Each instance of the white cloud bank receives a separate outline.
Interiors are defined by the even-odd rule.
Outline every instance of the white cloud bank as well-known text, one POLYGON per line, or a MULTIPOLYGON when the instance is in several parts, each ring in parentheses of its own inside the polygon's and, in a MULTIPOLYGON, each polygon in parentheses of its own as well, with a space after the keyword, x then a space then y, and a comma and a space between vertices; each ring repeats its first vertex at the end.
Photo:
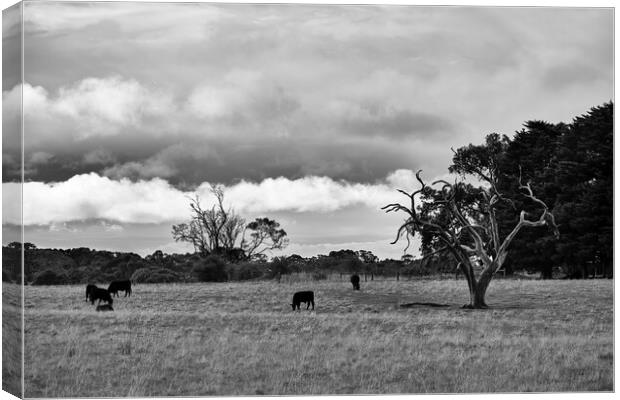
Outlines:
MULTIPOLYGON (((26 182, 23 186, 23 224, 28 225, 45 225, 92 219, 100 219, 125 223, 147 223, 180 222, 189 218, 188 199, 195 192, 183 192, 162 179, 158 178, 133 182, 127 179, 115 180, 93 173, 74 176, 67 181, 56 183, 26 182)), ((376 209, 391 202, 403 200, 402 195, 396 192, 396 188, 414 189, 414 172, 409 170, 397 170, 387 176, 383 181, 372 184, 362 184, 337 181, 327 177, 310 176, 293 180, 281 177, 269 178, 257 183, 243 181, 225 188, 225 201, 241 213, 265 213, 285 211, 300 212, 328 212, 361 205, 376 209)), ((3 183, 3 223, 20 224, 20 213, 19 202, 10 201, 19 197, 20 183, 3 183)), ((204 183, 195 190, 204 206, 214 203, 208 183, 204 183)))

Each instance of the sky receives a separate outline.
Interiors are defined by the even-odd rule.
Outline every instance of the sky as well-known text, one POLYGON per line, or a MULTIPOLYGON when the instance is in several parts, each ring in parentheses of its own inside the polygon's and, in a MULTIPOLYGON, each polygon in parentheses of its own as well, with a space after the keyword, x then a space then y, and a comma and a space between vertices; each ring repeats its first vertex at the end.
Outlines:
MULTIPOLYGON (((14 239, 19 231, 19 197, 20 136, 5 134, 18 128, 22 95, 24 118, 24 210, 25 240, 42 247, 86 247, 149 254, 159 249, 168 252, 187 252, 192 248, 171 239, 171 226, 190 219, 188 196, 198 193, 205 206, 211 204, 210 183, 225 185, 225 202, 248 220, 264 216, 277 220, 287 232, 291 244, 280 254, 310 256, 344 248, 372 250, 379 257, 401 258, 406 243, 391 244, 403 216, 385 214, 380 208, 389 203, 406 200, 396 189, 416 190, 415 171, 422 169, 425 181, 447 176, 453 148, 482 142, 489 132, 512 135, 528 120, 567 122, 594 106, 613 100, 613 10, 602 8, 563 8, 285 5, 178 3, 112 3, 24 2, 24 83, 20 84, 19 69, 11 65, 20 33, 19 16, 3 12, 3 244, 14 239)), ((406 252, 417 254, 416 241, 406 252)))

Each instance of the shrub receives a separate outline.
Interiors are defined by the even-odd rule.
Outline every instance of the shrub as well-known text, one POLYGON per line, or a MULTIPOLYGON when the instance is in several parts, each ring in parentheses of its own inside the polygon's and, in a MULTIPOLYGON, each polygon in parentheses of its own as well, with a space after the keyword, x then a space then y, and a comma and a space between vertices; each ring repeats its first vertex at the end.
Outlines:
POLYGON ((291 272, 289 267, 290 263, 287 257, 275 257, 272 261, 270 267, 269 273, 267 277, 271 279, 283 275, 288 274, 291 272))
POLYGON ((167 269, 161 268, 140 268, 133 273, 131 277, 132 282, 139 283, 166 283, 177 282, 182 281, 180 275, 171 271, 167 269))
POLYGON ((437 274, 437 269, 433 268, 435 267, 429 263, 423 263, 415 262, 408 265, 401 270, 401 274, 408 276, 427 276, 437 274))
POLYGON ((227 275, 225 261, 220 257, 211 255, 204 259, 201 259, 195 262, 192 272, 197 278, 199 281, 206 282, 222 282, 227 281, 227 275))
POLYGON ((85 282, 84 281, 84 277, 82 273, 79 269, 72 269, 67 272, 67 283, 76 284, 85 282))
POLYGON ((68 283, 68 279, 65 274, 56 272, 51 270, 45 270, 35 274, 31 285, 51 285, 64 284, 68 283))
POLYGON ((264 272, 267 268, 265 264, 253 262, 246 262, 240 264, 236 266, 233 279, 240 280, 250 280, 260 278, 263 276, 264 272))

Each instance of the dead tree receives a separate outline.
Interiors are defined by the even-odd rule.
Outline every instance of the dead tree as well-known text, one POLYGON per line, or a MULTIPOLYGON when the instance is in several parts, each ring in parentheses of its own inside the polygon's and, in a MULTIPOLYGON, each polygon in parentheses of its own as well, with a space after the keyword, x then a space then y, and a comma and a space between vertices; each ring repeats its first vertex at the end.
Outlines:
POLYGON ((236 213, 232 207, 226 208, 224 204, 224 188, 219 185, 211 185, 211 191, 217 201, 208 209, 203 208, 197 195, 190 199, 191 218, 189 222, 172 226, 172 235, 175 240, 191 243, 197 253, 204 255, 215 254, 221 256, 233 262, 254 257, 263 256, 265 252, 284 248, 288 243, 287 233, 284 229, 280 229, 280 224, 276 221, 265 217, 258 218, 246 225, 246 221, 236 213), (246 239, 246 232, 250 234, 246 239))
POLYGON ((406 205, 395 203, 387 205, 381 208, 387 212, 404 212, 408 217, 399 228, 393 245, 404 235, 409 243, 410 238, 416 233, 432 235, 438 244, 439 249, 433 252, 449 251, 460 264, 460 269, 467 281, 470 297, 469 303, 465 308, 486 308, 485 295, 493 276, 500 270, 506 258, 510 244, 523 227, 549 226, 558 238, 559 233, 552 214, 545 203, 534 195, 529 182, 524 184, 519 180, 519 187, 528 198, 542 209, 538 219, 528 219, 526 211, 521 211, 518 223, 505 238, 501 239, 496 214, 497 205, 501 201, 508 201, 497 190, 493 181, 489 180, 490 186, 480 188, 479 204, 475 207, 466 207, 456 199, 458 191, 468 190, 465 184, 455 182, 453 185, 444 180, 438 180, 427 186, 420 176, 421 170, 416 173, 416 178, 422 187, 410 194, 402 190, 397 190, 409 198, 410 203, 406 205), (476 255, 482 264, 482 270, 477 278, 471 261, 476 255), (440 189, 432 189, 436 185, 440 189))
POLYGON ((217 202, 209 209, 203 209, 200 203, 199 197, 190 198, 190 207, 192 216, 190 222, 172 226, 172 234, 175 241, 184 241, 192 244, 196 252, 205 255, 213 253, 221 253, 225 254, 233 250, 237 241, 245 226, 245 220, 236 214, 232 208, 226 209, 224 206, 224 193, 222 186, 212 185, 211 190, 217 202))

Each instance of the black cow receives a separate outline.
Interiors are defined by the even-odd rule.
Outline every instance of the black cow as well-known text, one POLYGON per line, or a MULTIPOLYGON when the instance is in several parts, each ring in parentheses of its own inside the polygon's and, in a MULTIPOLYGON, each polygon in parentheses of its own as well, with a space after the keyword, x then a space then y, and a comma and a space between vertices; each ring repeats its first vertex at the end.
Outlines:
POLYGON ((99 305, 96 307, 96 311, 98 312, 101 311, 105 312, 106 311, 114 311, 114 310, 111 304, 105 304, 103 305, 99 305))
POLYGON ((360 290, 360 286, 359 281, 360 283, 360 277, 357 275, 352 275, 350 279, 351 282, 354 290, 360 290))
POLYGON ((86 301, 88 301, 90 297, 91 292, 98 287, 92 284, 88 284, 86 287, 86 301))
POLYGON ((110 294, 115 295, 118 297, 118 291, 125 291, 125 297, 130 296, 132 291, 131 288, 131 281, 129 280, 125 280, 123 281, 113 281, 109 286, 108 290, 110 294))
POLYGON ((90 296, 91 304, 94 304, 95 300, 99 300, 98 304, 100 304, 102 300, 106 302, 110 305, 112 305, 113 301, 108 290, 100 288, 95 288, 90 292, 90 296))
POLYGON ((301 292, 296 292, 293 297, 293 301, 292 306, 293 310, 297 309, 300 310, 300 303, 305 302, 303 303, 307 303, 307 309, 309 309, 310 305, 311 304, 312 304, 312 308, 314 311, 314 292, 312 291, 303 291, 301 292))

